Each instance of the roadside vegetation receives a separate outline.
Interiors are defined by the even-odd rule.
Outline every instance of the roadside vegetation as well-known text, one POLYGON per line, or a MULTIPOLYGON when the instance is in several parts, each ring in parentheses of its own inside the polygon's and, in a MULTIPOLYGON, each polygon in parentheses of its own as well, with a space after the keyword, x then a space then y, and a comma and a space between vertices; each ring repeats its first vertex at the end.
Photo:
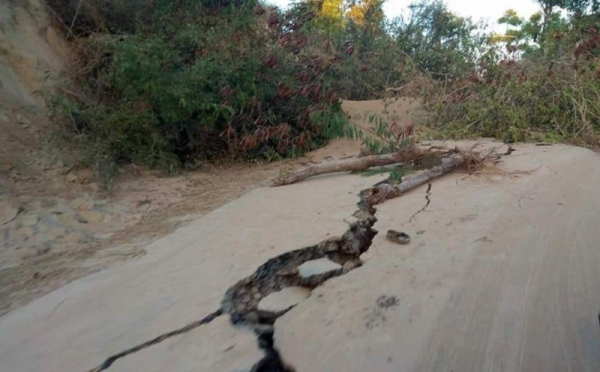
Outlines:
MULTIPOLYGON (((600 122, 600 14, 596 0, 539 0, 540 12, 525 20, 510 9, 498 21, 506 31, 498 35, 477 21, 455 15, 441 1, 422 0, 413 4, 404 18, 385 19, 381 1, 301 0, 285 11, 256 1, 202 0, 47 0, 78 56, 68 77, 69 83, 47 99, 55 120, 62 125, 65 134, 87 151, 88 162, 108 178, 119 164, 134 162, 172 172, 216 159, 269 161, 297 155, 316 148, 335 137, 360 135, 349 123, 341 107, 341 99, 357 100, 411 97, 421 99, 427 114, 421 120, 433 136, 459 138, 490 136, 506 141, 564 141, 597 147, 600 122)), ((381 123, 381 138, 400 138, 402 123, 381 123)))

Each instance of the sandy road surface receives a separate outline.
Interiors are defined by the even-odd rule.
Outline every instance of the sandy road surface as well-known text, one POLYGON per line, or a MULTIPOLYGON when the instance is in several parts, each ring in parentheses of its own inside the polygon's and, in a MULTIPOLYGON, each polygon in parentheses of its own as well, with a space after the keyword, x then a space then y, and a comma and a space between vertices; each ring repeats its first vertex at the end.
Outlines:
MULTIPOLYGON (((114 264, 145 254, 144 248, 157 239, 269 181, 283 171, 309 164, 338 159, 360 153, 360 143, 343 139, 334 140, 324 147, 299 158, 264 164, 233 164, 209 165, 171 177, 133 165, 122 168, 117 178, 112 183, 113 189, 111 193, 101 191, 92 171, 79 164, 76 156, 51 144, 29 150, 33 143, 17 150, 0 132, 0 316, 62 286, 75 279, 106 268, 114 264), (11 160, 19 160, 17 165, 11 164, 11 160)), ((351 115, 353 123, 364 126, 368 125, 368 117, 374 113, 400 120, 402 124, 410 123, 409 113, 415 102, 400 99, 385 104, 381 101, 344 102, 344 108, 351 115)), ((29 121, 39 134, 52 133, 43 114, 39 113, 35 116, 18 109, 6 111, 0 107, 0 121, 5 129, 23 130, 17 122, 19 118, 29 121)))
POLYGON ((367 255, 365 267, 330 281, 313 292, 312 296, 277 321, 275 339, 283 357, 300 371, 600 371, 600 326, 597 319, 600 308, 600 199, 596 191, 600 178, 600 157, 591 151, 560 146, 548 148, 523 145, 501 165, 497 174, 472 177, 454 174, 432 183, 428 208, 414 216, 425 204, 426 187, 379 206, 377 229, 401 228, 414 236, 411 245, 406 247, 390 244, 380 233, 367 255))
MULTIPOLYGON (((384 232, 391 228, 408 232, 414 238, 408 247, 388 243, 381 232, 363 258, 365 266, 327 282, 275 323, 275 344, 284 360, 300 371, 532 371, 600 371, 600 200, 595 191, 600 179, 599 155, 587 150, 564 146, 540 147, 522 144, 497 167, 473 176, 456 173, 434 182, 428 196, 426 186, 378 206, 376 229, 384 232)), ((256 189, 147 247, 146 256, 77 280, 0 319, 0 366, 7 371, 85 371, 100 364, 108 356, 194 321, 217 309, 225 289, 252 272, 268 258, 315 243, 346 230, 346 220, 356 208, 356 193, 380 179, 347 175, 333 175, 285 187, 256 189)), ((249 371, 263 356, 249 330, 232 327, 224 316, 213 322, 118 360, 107 370, 120 371, 249 371)))

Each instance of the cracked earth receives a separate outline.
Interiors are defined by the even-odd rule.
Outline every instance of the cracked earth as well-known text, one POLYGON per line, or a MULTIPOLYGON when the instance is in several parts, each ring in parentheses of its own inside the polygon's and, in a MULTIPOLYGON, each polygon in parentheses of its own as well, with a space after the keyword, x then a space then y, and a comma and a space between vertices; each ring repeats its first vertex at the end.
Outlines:
POLYGON ((415 218, 422 212, 424 212, 430 204, 431 202, 431 198, 430 200, 431 195, 432 183, 429 183, 427 187, 426 196, 425 194, 426 204, 414 214, 411 217, 408 222, 408 223, 412 223, 415 218))
POLYGON ((593 187, 600 179, 597 155, 587 150, 564 146, 543 147, 514 145, 516 151, 499 165, 470 176, 457 172, 435 180, 436 203, 431 203, 431 183, 406 193, 387 184, 369 187, 381 179, 335 174, 280 188, 257 189, 148 247, 148 254, 135 261, 80 279, 0 319, 0 344, 0 363, 9 370, 28 371, 137 371, 358 371, 487 370, 600 370, 598 318, 600 296, 600 253, 597 249, 600 204, 593 187), (413 239, 407 247, 391 243, 375 230, 405 230, 413 239), (265 300, 277 295, 286 300, 283 306, 265 300))
MULTIPOLYGON (((101 365, 89 372, 99 372, 110 368, 115 361, 176 336, 186 333, 211 322, 216 318, 225 314, 229 315, 233 324, 252 329, 257 335, 259 343, 265 351, 265 356, 252 367, 252 371, 263 372, 269 371, 286 372, 293 371, 293 367, 286 365, 273 345, 273 325, 278 317, 282 316, 293 306, 277 311, 260 310, 259 302, 273 293, 288 287, 304 287, 312 290, 331 278, 343 275, 363 265, 360 256, 368 250, 378 232, 373 227, 377 221, 375 217, 376 210, 374 206, 388 199, 401 196, 404 191, 404 184, 396 185, 383 182, 379 182, 374 186, 359 192, 358 208, 353 215, 356 222, 350 224, 349 228, 341 237, 327 239, 316 245, 282 254, 269 260, 259 267, 254 274, 240 281, 228 289, 222 302, 222 307, 198 321, 193 322, 179 329, 168 332, 153 339, 109 357, 101 365), (299 270, 304 264, 316 262, 322 258, 338 264, 339 269, 325 269, 305 275, 299 270)), ((397 305, 397 298, 382 296, 378 301, 379 307, 384 308, 397 305)), ((452 168, 440 166, 432 169, 431 173, 438 177, 448 172, 452 168)), ((424 210, 430 203, 431 184, 429 182, 426 195, 427 204, 412 217, 424 210)), ((412 185, 417 186, 423 183, 421 174, 412 178, 412 185)))

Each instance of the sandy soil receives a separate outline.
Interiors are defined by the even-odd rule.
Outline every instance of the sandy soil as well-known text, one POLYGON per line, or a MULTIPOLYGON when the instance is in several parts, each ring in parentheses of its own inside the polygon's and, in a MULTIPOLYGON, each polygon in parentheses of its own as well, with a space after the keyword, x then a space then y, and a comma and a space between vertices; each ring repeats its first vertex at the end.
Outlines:
POLYGON ((600 203, 594 187, 600 180, 599 154, 585 149, 561 145, 542 147, 529 144, 518 144, 515 151, 492 168, 470 175, 455 172, 397 198, 378 206, 376 228, 380 231, 364 258, 364 266, 317 288, 309 298, 277 320, 275 326, 275 345, 284 359, 298 372, 350 371, 600 371, 598 316, 600 305, 600 252, 598 248, 600 203), (400 246, 388 241, 383 233, 389 229, 404 231, 412 237, 410 245, 400 246))
MULTIPOLYGON (((18 157, 9 158, 1 176, 0 213, 0 316, 77 278, 105 268, 122 261, 145 254, 144 247, 155 240, 278 176, 281 172, 306 165, 357 155, 360 151, 360 143, 343 139, 335 140, 328 145, 301 158, 268 164, 239 164, 209 165, 202 169, 170 178, 133 166, 124 168, 114 183, 114 189, 110 194, 102 191, 90 170, 78 166, 75 155, 39 139, 32 142, 21 142, 22 149, 13 151, 18 157)), ((345 102, 344 106, 355 124, 367 127, 369 115, 375 114, 398 117, 410 124, 409 110, 415 106, 409 101, 400 100, 386 104, 380 101, 345 102)), ((18 130, 24 130, 19 120, 29 122, 28 128, 39 137, 49 129, 45 118, 14 108, 1 111, 7 119, 7 125, 18 130)))
MULTIPOLYGON (((559 145, 547 147, 519 143, 512 154, 472 175, 457 171, 377 206, 377 234, 367 252, 360 257, 365 264, 314 289, 309 296, 275 322, 274 341, 282 359, 299 371, 424 371, 443 370, 470 371, 494 370, 509 371, 598 371, 600 367, 598 323, 600 300, 600 255, 597 247, 600 206, 594 187, 600 180, 597 154, 585 149, 559 145), (386 240, 384 232, 390 229, 405 231, 413 238, 410 244, 401 246, 386 240)), ((365 177, 337 173, 278 188, 257 188, 149 245, 146 255, 72 282, 0 318, 0 334, 11 335, 0 342, 0 365, 10 371, 86 371, 99 365, 110 356, 190 325, 221 307, 224 293, 274 257, 338 236, 349 227, 346 221, 356 209, 357 193, 385 177, 365 177)), ((110 371, 216 371, 251 370, 262 354, 243 325, 232 330, 227 313, 219 319, 117 359, 110 371)), ((507 145, 490 143, 504 154, 507 145)))
MULTIPOLYGON (((20 2, 0 2, 0 176, 0 315, 77 278, 145 253, 144 246, 180 226, 242 195, 286 170, 315 162, 327 161, 358 154, 360 147, 358 143, 345 140, 332 141, 327 147, 299 159, 270 164, 208 166, 203 169, 170 178, 131 166, 124 168, 115 183, 111 194, 102 191, 92 172, 78 164, 79 155, 68 144, 61 144, 57 130, 48 119, 43 92, 63 80, 69 70, 70 46, 60 37, 42 0, 25 0, 20 2)), ((410 101, 398 100, 387 105, 379 101, 348 102, 344 104, 353 122, 363 127, 368 126, 370 114, 381 114, 389 119, 409 123, 411 119, 406 111, 414 106, 410 101)))

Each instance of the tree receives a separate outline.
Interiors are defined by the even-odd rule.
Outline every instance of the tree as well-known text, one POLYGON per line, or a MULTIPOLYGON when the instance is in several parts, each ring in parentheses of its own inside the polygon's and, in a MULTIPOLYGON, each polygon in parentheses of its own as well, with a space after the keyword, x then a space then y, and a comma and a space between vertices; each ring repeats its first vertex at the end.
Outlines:
POLYGON ((496 34, 492 36, 491 41, 494 42, 504 42, 508 46, 516 46, 518 50, 527 51, 532 51, 532 43, 537 43, 542 29, 541 21, 543 16, 541 12, 534 13, 528 20, 519 17, 515 10, 509 8, 498 21, 499 24, 506 25, 506 30, 505 34, 501 35, 496 34))
POLYGON ((549 54, 549 56, 557 56, 563 49, 566 41, 563 36, 571 33, 573 22, 573 17, 565 18, 557 8, 565 6, 564 2, 558 1, 544 2, 542 11, 535 13, 527 20, 520 18, 514 10, 510 9, 497 21, 500 24, 506 25, 506 33, 502 35, 494 35, 489 39, 493 43, 505 43, 511 52, 519 50, 528 53, 538 52, 549 54))
POLYGON ((534 0, 542 7, 542 18, 540 27, 540 31, 536 40, 543 42, 549 23, 554 13, 554 8, 559 8, 566 9, 569 2, 575 2, 579 3, 586 2, 589 0, 534 0))
POLYGON ((343 9, 343 0, 322 0, 318 1, 310 0, 309 3, 311 3, 316 15, 316 24, 321 28, 327 31, 328 34, 335 32, 340 31, 344 28, 343 9))
POLYGON ((566 22, 562 18, 559 12, 555 11, 557 8, 568 12, 572 21, 576 23, 587 15, 591 15, 598 12, 600 9, 600 0, 535 0, 542 7, 542 17, 539 34, 539 39, 542 40, 550 29, 555 29, 552 31, 556 31, 557 26, 562 26, 566 22))
POLYGON ((508 9, 504 14, 498 21, 499 24, 506 24, 508 30, 508 26, 519 26, 523 23, 523 19, 518 16, 516 11, 512 9, 508 9))
POLYGON ((512 9, 508 9, 504 14, 498 21, 497 23, 506 25, 506 30, 504 35, 493 35, 492 42, 505 42, 507 46, 519 44, 523 37, 520 26, 524 23, 524 20, 518 16, 516 11, 512 9), (516 29, 515 27, 520 27, 516 29))
POLYGON ((584 15, 598 12, 600 9, 600 0, 564 0, 557 6, 572 13, 576 17, 580 17, 584 15))
POLYGON ((522 30, 523 34, 531 38, 535 42, 537 42, 540 34, 542 31, 542 23, 541 25, 542 17, 542 13, 537 12, 532 15, 528 21, 523 23, 522 30))
POLYGON ((461 17, 451 12, 443 2, 437 1, 424 0, 413 4, 409 6, 410 12, 408 16, 398 18, 392 31, 398 47, 416 63, 421 71, 432 74, 434 78, 445 78, 449 76, 459 77, 458 70, 470 75, 474 70, 477 57, 484 42, 484 38, 474 32, 478 26, 469 18, 461 17))
POLYGON ((383 21, 384 17, 382 8, 383 2, 382 0, 364 0, 359 2, 358 2, 351 5, 346 15, 351 21, 360 26, 364 26, 368 23, 373 24, 379 24, 383 21))

